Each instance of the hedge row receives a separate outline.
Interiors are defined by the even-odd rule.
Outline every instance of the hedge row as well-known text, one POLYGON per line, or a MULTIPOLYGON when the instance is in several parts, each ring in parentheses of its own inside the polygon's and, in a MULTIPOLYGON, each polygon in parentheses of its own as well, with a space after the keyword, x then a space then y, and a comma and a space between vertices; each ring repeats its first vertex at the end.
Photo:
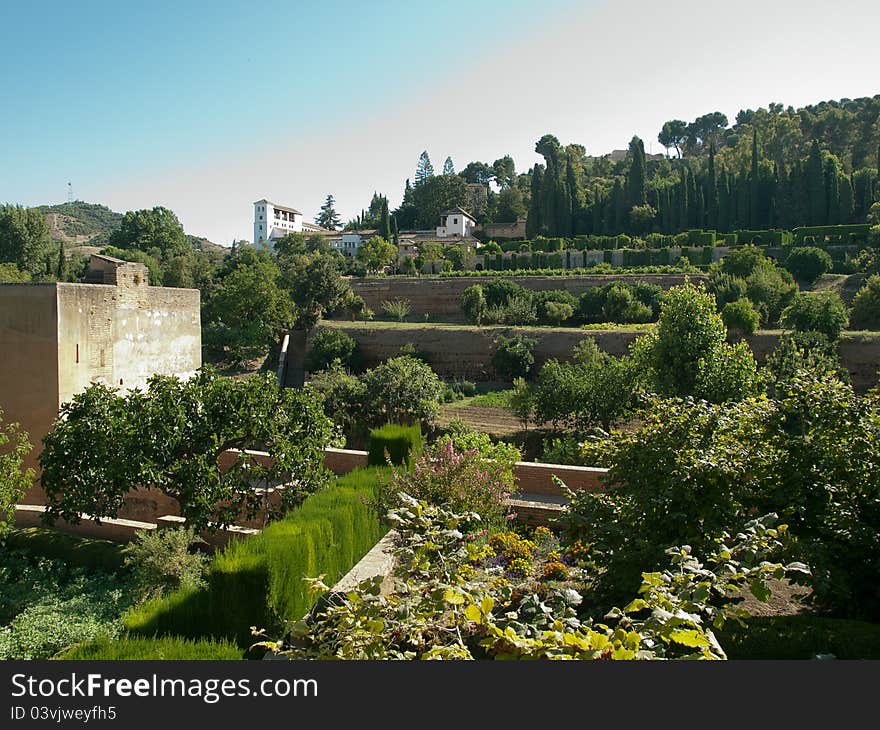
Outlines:
POLYGON ((216 555, 209 568, 206 588, 181 590, 137 607, 125 617, 124 625, 132 635, 171 635, 194 639, 211 637, 231 640, 246 648, 253 640, 248 627, 256 626, 269 630, 278 629, 283 621, 301 618, 314 603, 303 578, 324 575, 324 581, 331 585, 344 575, 387 531, 370 505, 377 481, 386 471, 379 469, 362 469, 340 478, 334 486, 311 495, 302 506, 282 520, 271 524, 258 535, 234 543, 216 555))
POLYGON ((411 464, 414 458, 418 457, 422 451, 423 442, 421 429, 419 424, 408 426, 391 424, 370 431, 367 448, 368 454, 368 466, 386 466, 386 455, 393 465, 411 464))
POLYGON ((694 229, 673 235, 652 233, 644 239, 634 239, 625 234, 613 235, 583 235, 570 238, 546 238, 540 237, 530 240, 509 240, 499 245, 504 253, 560 253, 567 250, 588 251, 606 251, 645 247, 651 248, 678 247, 731 246, 749 244, 770 246, 811 245, 864 245, 868 243, 870 226, 866 224, 809 227, 801 227, 793 230, 777 229, 755 230, 741 229, 725 234, 712 230, 694 229), (645 245, 632 246, 634 241, 645 245))

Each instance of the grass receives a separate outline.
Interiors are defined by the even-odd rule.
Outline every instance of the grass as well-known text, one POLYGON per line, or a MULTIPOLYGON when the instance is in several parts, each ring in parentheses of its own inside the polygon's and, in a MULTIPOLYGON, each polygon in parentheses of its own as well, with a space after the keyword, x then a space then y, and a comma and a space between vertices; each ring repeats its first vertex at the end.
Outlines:
POLYGON ((497 407, 510 409, 512 406, 511 401, 515 393, 514 389, 507 389, 490 392, 459 401, 458 405, 463 405, 473 407, 497 407))
POLYGON ((838 659, 880 659, 880 624, 853 620, 803 615, 754 617, 747 619, 745 629, 730 622, 717 636, 729 659, 774 659, 803 660, 814 659, 818 655, 832 655, 838 659))
POLYGON ((77 644, 52 658, 59 660, 85 660, 89 661, 106 660, 239 660, 243 658, 241 648, 227 640, 192 640, 179 637, 146 638, 140 637, 125 637, 114 641, 103 638, 90 642, 77 644))

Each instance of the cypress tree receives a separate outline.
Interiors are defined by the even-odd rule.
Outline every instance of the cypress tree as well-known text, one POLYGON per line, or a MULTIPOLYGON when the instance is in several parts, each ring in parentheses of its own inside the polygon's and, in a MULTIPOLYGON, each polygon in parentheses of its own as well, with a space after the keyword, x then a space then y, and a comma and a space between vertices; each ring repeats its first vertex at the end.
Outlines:
POLYGON ((748 229, 750 225, 749 206, 749 186, 748 175, 742 172, 736 179, 736 222, 737 228, 748 229))
POLYGON ((811 226, 820 226, 826 224, 827 212, 827 195, 823 171, 822 156, 818 141, 814 140, 811 149, 807 164, 806 175, 807 179, 808 221, 811 226))
POLYGON ((592 233, 596 235, 601 234, 602 230, 602 209, 603 205, 600 195, 600 189, 597 182, 594 186, 593 202, 592 209, 592 233))
POLYGON ((687 179, 688 170, 687 165, 683 165, 680 173, 679 192, 679 214, 677 227, 679 231, 687 230, 688 226, 689 212, 689 201, 687 179))
POLYGON ((399 234, 396 216, 392 216, 391 219, 392 234, 393 238, 393 243, 397 246, 399 246, 399 234))
POLYGON ((646 192, 647 183, 646 160, 643 141, 635 135, 629 145, 631 160, 627 180, 626 201, 627 209, 647 203, 646 192))
POLYGON ((715 230, 719 230, 719 193, 715 170, 715 154, 714 143, 711 143, 709 151, 708 174, 709 175, 708 186, 708 227, 715 230))
POLYGON ((839 178, 837 167, 832 159, 828 157, 825 167, 825 186, 827 193, 827 208, 826 223, 830 225, 836 225, 840 223, 840 198, 838 182, 839 178))
POLYGON ((542 194, 544 172, 542 166, 536 163, 533 169, 532 174, 530 188, 530 201, 526 224, 526 232, 527 238, 532 239, 541 231, 543 223, 541 213, 543 207, 541 198, 542 194))
POLYGON ((730 208, 730 186, 727 174, 722 166, 719 177, 720 181, 720 189, 718 189, 718 228, 720 232, 729 233, 731 229, 729 212, 730 208))
POLYGON ((756 127, 753 131, 751 166, 749 184, 749 227, 754 230, 761 229, 761 221, 759 197, 759 179, 758 156, 758 135, 756 127))
POLYGON ((616 178, 614 187, 612 191, 612 206, 613 222, 612 231, 614 235, 622 233, 624 229, 626 214, 626 204, 624 190, 620 178, 616 178))
POLYGON ((389 213, 389 210, 387 198, 383 196, 381 206, 379 234, 387 241, 391 241, 392 237, 389 213))
POLYGON ((690 167, 686 167, 688 203, 688 216, 686 225, 686 229, 697 228, 701 227, 697 223, 697 189, 695 177, 690 167))
POLYGON ((64 252, 63 243, 59 243, 57 264, 56 269, 56 278, 58 282, 64 281, 67 273, 66 258, 64 252))
POLYGON ((852 222, 854 213, 854 197, 851 177, 842 174, 839 179, 839 209, 840 223, 844 224, 848 224, 852 222))
POLYGON ((696 201, 696 228, 703 229, 706 215, 705 206, 705 202, 703 190, 703 186, 700 185, 696 187, 697 200, 696 201))

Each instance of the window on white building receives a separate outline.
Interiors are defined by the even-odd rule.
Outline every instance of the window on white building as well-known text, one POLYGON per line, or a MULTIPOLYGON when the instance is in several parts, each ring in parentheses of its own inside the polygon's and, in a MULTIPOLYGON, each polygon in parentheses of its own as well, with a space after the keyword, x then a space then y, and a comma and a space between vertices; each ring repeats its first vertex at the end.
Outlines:
POLYGON ((454 225, 458 223, 458 222, 457 218, 453 218, 453 223, 454 225))

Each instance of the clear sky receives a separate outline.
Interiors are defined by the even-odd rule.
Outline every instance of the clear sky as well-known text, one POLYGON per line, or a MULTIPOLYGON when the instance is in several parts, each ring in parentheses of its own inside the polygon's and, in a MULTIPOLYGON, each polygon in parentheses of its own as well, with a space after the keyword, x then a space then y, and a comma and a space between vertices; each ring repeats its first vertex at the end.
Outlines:
POLYGON ((394 208, 423 148, 428 150, 437 173, 449 154, 459 170, 468 162, 512 155, 520 172, 538 160, 533 144, 545 133, 585 145, 589 155, 624 147, 635 133, 658 153, 657 132, 664 121, 720 110, 732 120, 738 110, 779 102, 796 106, 832 99, 880 94, 880 1, 716 0, 505 0, 265 2, 124 1, 0 2, 0 201, 33 205, 66 201, 68 179, 77 199, 102 203, 118 211, 163 205, 175 211, 188 232, 228 246, 234 238, 252 239, 252 202, 262 197, 299 208, 311 221, 329 192, 345 221, 367 206, 374 190, 387 194, 394 208))

